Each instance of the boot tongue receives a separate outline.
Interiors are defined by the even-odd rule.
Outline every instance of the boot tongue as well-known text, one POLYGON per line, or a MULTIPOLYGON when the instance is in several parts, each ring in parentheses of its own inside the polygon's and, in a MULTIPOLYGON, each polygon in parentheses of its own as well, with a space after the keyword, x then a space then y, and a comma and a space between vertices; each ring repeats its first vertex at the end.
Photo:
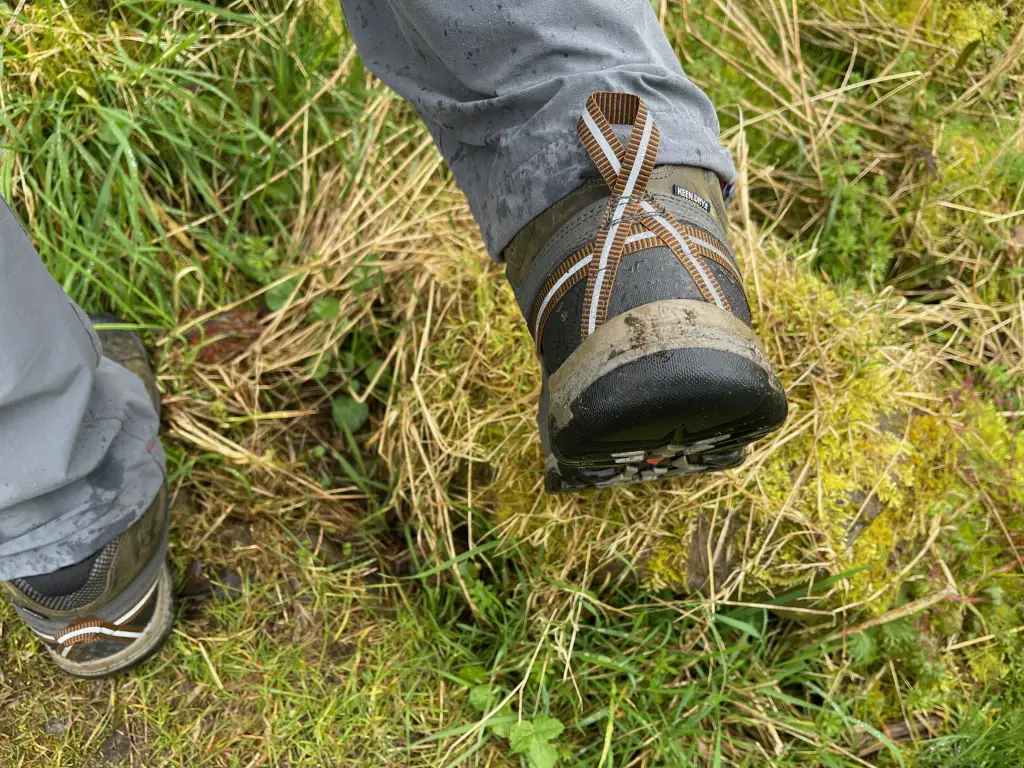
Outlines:
POLYGON ((723 231, 727 231, 727 220, 719 177, 715 173, 702 168, 687 166, 658 166, 653 173, 648 186, 650 193, 671 195, 682 198, 716 219, 723 231))

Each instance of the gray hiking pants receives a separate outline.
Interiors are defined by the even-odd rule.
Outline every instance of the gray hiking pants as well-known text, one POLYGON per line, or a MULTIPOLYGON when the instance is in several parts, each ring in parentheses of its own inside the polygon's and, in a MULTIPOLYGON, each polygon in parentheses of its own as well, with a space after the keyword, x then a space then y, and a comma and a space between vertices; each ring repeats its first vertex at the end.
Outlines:
MULTIPOLYGON (((577 138, 576 124, 592 91, 627 91, 638 95, 647 103, 662 133, 658 163, 703 166, 730 183, 736 175, 728 154, 718 144, 718 121, 708 97, 687 80, 647 0, 341 0, 351 33, 367 66, 419 111, 470 203, 490 253, 495 259, 523 226, 597 173, 577 138)), ((164 458, 157 439, 158 420, 137 377, 101 357, 97 340, 82 312, 69 301, 46 272, 11 212, 0 209, 0 580, 43 573, 80 561, 108 543, 141 516, 163 482, 164 458)))
POLYGON ((159 419, 141 381, 131 372, 101 357, 99 342, 86 315, 70 301, 46 270, 29 239, 8 207, 0 202, 0 580, 46 573, 79 561, 106 545, 142 515, 164 482, 164 455, 158 439, 159 419))
POLYGON ((629 91, 644 100, 662 133, 658 164, 693 165, 713 171, 726 183, 734 181, 735 171, 728 153, 719 144, 719 124, 711 102, 684 74, 648 0, 341 0, 348 25, 366 66, 417 109, 467 197, 491 257, 495 259, 525 224, 598 173, 577 138, 576 126, 593 91, 629 91))

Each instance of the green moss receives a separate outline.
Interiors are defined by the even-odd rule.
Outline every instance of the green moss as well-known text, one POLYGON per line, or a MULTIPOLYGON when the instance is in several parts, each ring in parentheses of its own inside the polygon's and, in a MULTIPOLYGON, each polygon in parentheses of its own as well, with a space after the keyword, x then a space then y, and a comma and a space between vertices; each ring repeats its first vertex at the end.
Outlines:
POLYGON ((927 347, 905 348, 894 359, 893 346, 902 341, 884 321, 884 305, 871 304, 864 294, 835 290, 776 250, 745 254, 756 262, 747 284, 757 287, 758 328, 783 377, 794 411, 779 447, 763 446, 756 473, 683 480, 657 490, 645 487, 550 498, 541 492, 542 465, 533 410, 541 383, 533 346, 508 287, 492 278, 460 272, 449 285, 468 294, 437 335, 425 368, 437 372, 424 389, 439 412, 492 415, 475 429, 459 416, 448 425, 453 443, 473 433, 462 450, 494 468, 493 480, 473 496, 515 535, 541 546, 552 571, 585 570, 620 558, 639 566, 648 585, 686 590, 692 536, 699 519, 723 521, 731 515, 734 559, 743 574, 745 592, 773 592, 827 574, 867 568, 850 579, 838 599, 857 601, 880 593, 867 610, 880 614, 902 598, 899 590, 886 589, 935 524, 975 499, 979 482, 1000 505, 1022 497, 1021 481, 1007 485, 1007 472, 1024 449, 996 408, 976 398, 948 398, 942 382, 920 372, 927 347), (487 362, 466 367, 470 350, 487 362))
MULTIPOLYGON (((905 28, 916 25, 924 29, 929 39, 937 41, 956 43, 965 45, 990 34, 1007 20, 1007 14, 1002 3, 980 0, 881 0, 877 6, 880 15, 905 28)), ((833 0, 832 9, 843 18, 859 17, 862 12, 861 3, 850 0, 833 0)))
POLYGON ((939 160, 941 164, 941 178, 943 183, 967 186, 978 184, 981 179, 994 178, 999 186, 987 188, 989 202, 1002 200, 1019 190, 1024 183, 1024 148, 1011 141, 1017 125, 1011 118, 994 124, 971 117, 956 117, 943 124, 939 146, 939 160))
MULTIPOLYGON (((925 527, 931 516, 947 509, 955 481, 956 433, 950 413, 919 413, 905 395, 928 386, 910 368, 893 368, 884 348, 894 340, 878 315, 852 295, 842 298, 812 277, 790 267, 766 271, 759 284, 783 317, 765 317, 768 329, 785 322, 793 355, 813 339, 824 340, 810 377, 805 375, 790 385, 790 399, 813 404, 816 423, 773 452, 757 477, 760 494, 750 509, 766 534, 778 538, 810 531, 818 546, 814 557, 798 548, 778 552, 786 570, 773 563, 750 574, 764 588, 772 590, 805 580, 823 563, 831 573, 868 565, 870 569, 851 580, 849 598, 855 600, 876 592, 892 579, 890 555, 899 544, 925 527), (849 548, 850 531, 861 529, 869 516, 878 515, 849 548), (784 507, 789 509, 786 519, 773 529, 774 518, 784 507)), ((887 601, 875 601, 872 610, 885 610, 887 601)))
POLYGON ((1024 190, 1024 149, 1011 139, 1018 121, 1011 119, 995 121, 969 117, 956 117, 939 123, 925 119, 919 129, 925 141, 935 146, 934 156, 928 153, 931 170, 920 169, 918 189, 903 204, 904 210, 913 210, 912 226, 904 226, 905 241, 900 247, 900 270, 893 281, 900 287, 946 289, 950 275, 963 282, 978 283, 979 296, 987 303, 995 305, 1017 301, 1022 270, 1005 261, 999 271, 991 275, 991 267, 1005 250, 1016 222, 1013 218, 992 221, 987 217, 1008 213, 1024 190))
MULTIPOLYGON (((1022 6, 990 0, 885 0, 871 4, 867 18, 863 2, 836 0, 828 5, 801 2, 800 13, 826 32, 827 45, 816 45, 813 35, 801 42, 801 55, 810 72, 809 93, 823 94, 832 89, 849 88, 859 95, 858 84, 876 77, 936 73, 912 89, 901 79, 865 89, 866 102, 881 98, 884 108, 862 112, 841 104, 830 121, 829 139, 810 146, 799 115, 789 111, 805 97, 788 83, 775 83, 776 72, 789 66, 781 54, 775 60, 747 47, 741 35, 722 31, 732 27, 729 18, 691 3, 687 19, 709 46, 685 46, 688 73, 705 87, 717 105, 723 129, 737 129, 741 116, 750 167, 750 192, 757 214, 786 234, 799 236, 816 255, 816 265, 837 282, 879 290, 888 283, 910 291, 945 289, 948 277, 983 285, 983 299, 990 304, 1010 300, 1019 292, 1020 267, 1005 270, 1015 280, 989 279, 986 269, 1003 249, 1016 220, 991 221, 966 209, 1008 214, 1019 197, 1024 179, 1024 151, 1009 140, 1019 123, 1018 108, 1006 81, 991 83, 981 98, 992 105, 968 115, 946 109, 964 94, 964 83, 980 78, 1006 54, 1022 6), (844 35, 845 19, 861 22, 868 18, 893 25, 880 39, 902 39, 912 23, 917 30, 896 53, 890 46, 867 46, 855 35, 844 35), (778 109, 787 117, 749 122, 752 116, 770 115, 778 109), (963 56, 939 55, 943 47, 961 48, 963 56), (792 186, 808 189, 808 194, 788 196, 792 186), (918 44, 922 37, 938 45, 918 44)), ((772 24, 759 28, 770 48, 784 48, 772 24)), ((820 116, 804 128, 816 131, 820 116)))
MULTIPOLYGON (((43 90, 56 90, 71 93, 94 90, 97 82, 97 64, 92 55, 98 43, 98 37, 103 28, 99 14, 82 3, 67 8, 56 2, 25 3, 13 22, 12 33, 4 45, 3 66, 5 79, 15 88, 43 90)), ((5 24, 10 22, 12 13, 9 9, 0 14, 5 24)))
POLYGON ((1006 12, 1000 4, 988 3, 981 0, 948 0, 925 4, 924 0, 887 0, 886 5, 895 21, 903 26, 909 26, 920 18, 930 37, 965 44, 979 40, 1006 21, 1006 12))

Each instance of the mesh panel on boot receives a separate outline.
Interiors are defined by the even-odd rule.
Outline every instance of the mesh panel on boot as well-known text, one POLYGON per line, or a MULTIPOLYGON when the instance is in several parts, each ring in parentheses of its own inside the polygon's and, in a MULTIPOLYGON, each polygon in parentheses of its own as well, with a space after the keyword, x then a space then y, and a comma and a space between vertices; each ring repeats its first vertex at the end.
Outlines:
POLYGON ((40 606, 52 611, 70 611, 85 607, 100 598, 106 589, 108 572, 114 561, 117 550, 118 540, 105 547, 97 556, 90 570, 89 576, 86 581, 79 589, 65 595, 47 596, 40 593, 23 579, 14 579, 10 583, 40 606))

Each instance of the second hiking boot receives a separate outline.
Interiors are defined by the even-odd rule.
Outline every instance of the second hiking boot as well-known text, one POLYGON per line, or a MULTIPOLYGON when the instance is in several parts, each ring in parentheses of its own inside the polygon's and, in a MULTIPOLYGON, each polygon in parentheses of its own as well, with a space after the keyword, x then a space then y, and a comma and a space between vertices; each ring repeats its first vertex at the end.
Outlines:
POLYGON ((639 97, 621 93, 594 93, 579 124, 580 139, 601 174, 530 223, 505 250, 507 273, 539 351, 545 375, 539 425, 547 458, 546 481, 548 492, 626 484, 728 468, 743 463, 747 444, 782 427, 787 415, 786 395, 754 331, 736 257, 726 242, 726 220, 720 184, 714 173, 693 167, 655 166, 660 136, 652 117, 639 97), (612 125, 631 126, 629 145, 624 145, 612 125))
MULTIPOLYGON (((65 672, 83 678, 107 677, 129 670, 156 652, 173 630, 174 585, 166 560, 168 537, 168 506, 166 489, 162 489, 141 517, 125 532, 85 560, 53 572, 0 583, 0 591, 5 592, 18 613, 42 641, 52 660, 65 672)), ((124 366, 141 378, 155 406, 159 407, 159 394, 141 339, 133 332, 121 330, 97 330, 104 356, 124 366)), ((99 316, 93 322, 118 322, 111 316, 99 316)))

